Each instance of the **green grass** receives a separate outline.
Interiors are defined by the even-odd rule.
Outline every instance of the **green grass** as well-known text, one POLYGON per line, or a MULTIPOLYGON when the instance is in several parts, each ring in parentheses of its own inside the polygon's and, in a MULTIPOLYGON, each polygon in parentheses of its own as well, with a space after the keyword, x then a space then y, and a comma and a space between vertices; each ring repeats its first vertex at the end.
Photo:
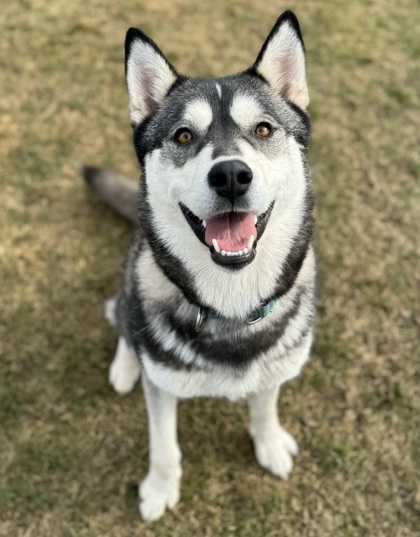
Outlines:
POLYGON ((8 537, 205 536, 406 537, 420 533, 419 354, 420 311, 418 258, 420 229, 419 86, 417 6, 414 0, 365 2, 323 1, 276 3, 168 0, 158 2, 29 0, 4 4, 0 16, 0 154, 1 166, 0 251, 0 536, 8 537), (307 49, 313 131, 311 158, 316 189, 316 244, 319 266, 320 291, 313 358, 299 379, 283 388, 279 414, 302 448, 289 483, 277 481, 257 467, 246 431, 246 405, 208 399, 180 403, 179 428, 185 474, 180 505, 156 524, 143 524, 138 515, 136 485, 147 470, 147 422, 140 388, 125 398, 118 397, 107 384, 107 369, 115 349, 115 336, 102 317, 103 304, 118 288, 120 265, 131 228, 87 194, 76 173, 76 162, 109 165, 135 178, 138 172, 132 148, 123 75, 123 42, 126 29, 135 24, 151 34, 182 73, 219 76, 243 69, 253 61, 278 14, 289 6, 296 11, 301 23, 307 49))

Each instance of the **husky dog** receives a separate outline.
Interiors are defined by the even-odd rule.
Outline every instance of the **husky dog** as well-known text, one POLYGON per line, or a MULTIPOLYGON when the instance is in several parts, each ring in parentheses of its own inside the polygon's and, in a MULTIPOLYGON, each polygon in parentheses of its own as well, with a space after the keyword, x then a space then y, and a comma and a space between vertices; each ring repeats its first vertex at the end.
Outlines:
POLYGON ((220 78, 189 78, 178 74, 153 41, 135 27, 128 30, 126 41, 126 78, 131 122, 134 130, 134 145, 142 171, 139 187, 110 171, 85 166, 83 173, 88 184, 121 213, 139 223, 127 255, 120 294, 107 304, 107 317, 119 332, 118 346, 108 377, 117 393, 129 393, 141 375, 147 405, 150 440, 150 468, 139 489, 141 517, 154 521, 179 501, 182 457, 177 440, 177 399, 204 396, 249 398, 250 432, 259 464, 283 480, 288 478, 298 448, 294 438, 278 423, 277 404, 280 385, 298 375, 310 352, 314 306, 315 261, 311 243, 313 227, 313 190, 306 157, 310 136, 304 47, 297 18, 287 11, 277 21, 252 67, 239 74, 220 78))

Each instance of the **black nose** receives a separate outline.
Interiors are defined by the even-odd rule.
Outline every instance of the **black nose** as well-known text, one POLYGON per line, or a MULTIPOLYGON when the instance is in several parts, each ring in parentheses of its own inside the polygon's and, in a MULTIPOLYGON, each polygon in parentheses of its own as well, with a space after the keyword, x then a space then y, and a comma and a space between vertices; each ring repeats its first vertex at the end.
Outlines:
POLYGON ((227 198, 233 203, 237 197, 244 195, 247 191, 252 180, 253 176, 251 169, 243 162, 239 160, 228 160, 226 161, 221 161, 213 166, 208 175, 208 180, 210 185, 219 195, 227 198))

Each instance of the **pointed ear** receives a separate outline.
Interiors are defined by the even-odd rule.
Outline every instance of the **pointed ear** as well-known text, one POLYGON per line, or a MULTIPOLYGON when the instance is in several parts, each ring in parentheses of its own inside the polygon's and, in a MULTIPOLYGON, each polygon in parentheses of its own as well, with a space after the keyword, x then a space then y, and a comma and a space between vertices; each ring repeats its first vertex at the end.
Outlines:
POLYGON ((304 46, 297 18, 291 11, 287 11, 280 16, 262 48, 253 67, 254 72, 263 77, 273 89, 288 101, 305 111, 309 103, 309 97, 306 79, 305 56, 304 46))
POLYGON ((126 82, 129 98, 129 112, 132 125, 136 126, 155 110, 178 78, 178 74, 154 42, 139 30, 131 27, 126 34, 125 49, 126 82))

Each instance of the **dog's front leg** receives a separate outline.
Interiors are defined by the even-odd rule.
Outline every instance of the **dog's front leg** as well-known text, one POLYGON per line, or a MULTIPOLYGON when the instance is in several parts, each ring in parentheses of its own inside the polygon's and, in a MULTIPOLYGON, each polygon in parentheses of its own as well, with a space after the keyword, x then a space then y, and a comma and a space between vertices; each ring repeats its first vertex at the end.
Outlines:
POLYGON ((298 452, 298 447, 296 442, 292 436, 280 425, 278 417, 277 404, 279 392, 279 386, 271 389, 254 394, 249 398, 250 420, 250 425, 249 430, 253 440, 255 453, 258 463, 275 475, 285 480, 287 480, 293 466, 293 458, 298 452))
POLYGON ((142 372, 142 382, 147 406, 149 429, 149 444, 150 448, 149 459, 149 470, 147 475, 140 485, 139 489, 140 503, 140 511, 144 520, 149 521, 156 520, 162 516, 166 508, 173 508, 179 500, 180 490, 180 481, 182 473, 181 462, 181 454, 177 440, 177 398, 155 386, 147 377, 146 373, 142 372))

